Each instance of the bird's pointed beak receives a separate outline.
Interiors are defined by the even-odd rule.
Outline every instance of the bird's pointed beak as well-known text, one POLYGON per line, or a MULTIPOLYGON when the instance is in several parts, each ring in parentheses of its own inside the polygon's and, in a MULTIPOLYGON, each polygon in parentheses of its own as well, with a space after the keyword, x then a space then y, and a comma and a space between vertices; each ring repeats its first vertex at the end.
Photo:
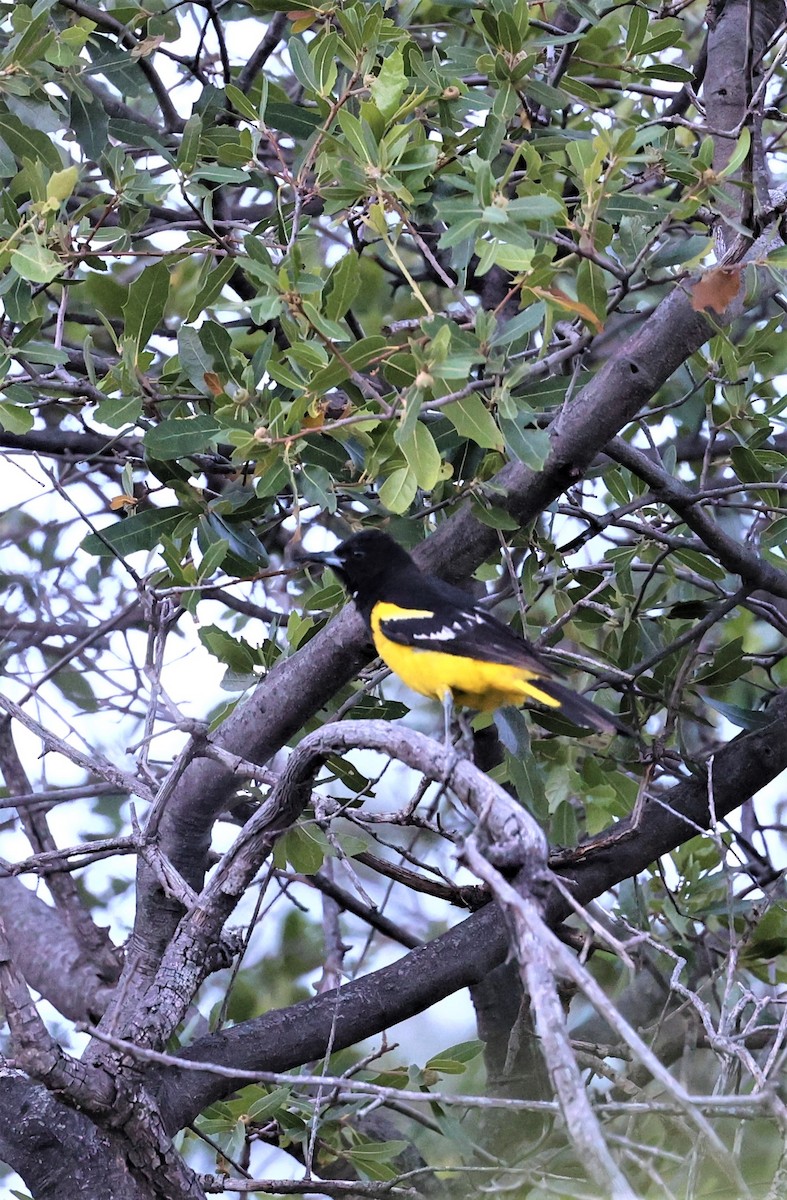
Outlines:
POLYGON ((296 561, 306 563, 317 563, 329 566, 335 569, 340 569, 343 565, 340 557, 334 551, 322 552, 308 552, 301 549, 297 552, 296 561))

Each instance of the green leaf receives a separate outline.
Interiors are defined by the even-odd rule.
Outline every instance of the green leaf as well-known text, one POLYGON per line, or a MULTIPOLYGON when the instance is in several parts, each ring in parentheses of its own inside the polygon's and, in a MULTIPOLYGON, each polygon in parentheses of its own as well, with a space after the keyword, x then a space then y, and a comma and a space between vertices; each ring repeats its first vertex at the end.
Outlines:
POLYGON ((740 134, 735 148, 729 160, 719 174, 721 178, 732 175, 742 166, 749 154, 751 143, 751 133, 748 127, 745 125, 740 134))
POLYGON ((298 824, 289 829, 276 843, 275 854, 275 862, 280 865, 288 862, 296 872, 305 875, 312 875, 319 871, 329 851, 329 845, 322 831, 316 826, 298 824))
POLYGON ((158 461, 168 461, 180 458, 206 449, 218 432, 220 428, 212 417, 204 414, 189 418, 169 418, 148 430, 144 437, 144 443, 147 454, 158 461))
POLYGON ((338 36, 335 31, 331 31, 318 38, 310 47, 310 53, 314 66, 314 74, 317 85, 317 93, 322 97, 327 97, 331 92, 337 79, 338 71, 336 56, 338 41, 338 36))
POLYGON ((224 326, 213 320, 208 320, 203 323, 199 331, 200 342, 212 361, 214 370, 225 380, 237 379, 237 370, 233 358, 232 340, 229 332, 224 326))
POLYGON ((287 43, 287 47, 293 71, 297 79, 306 90, 315 93, 319 93, 319 86, 311 59, 306 47, 299 37, 291 37, 287 43))
POLYGON ((232 84, 228 84, 225 89, 225 94, 236 111, 253 124, 256 125, 258 121, 258 113, 254 106, 248 98, 242 91, 232 84))
POLYGON ((344 317, 357 295, 361 285, 361 279, 358 256, 352 251, 345 254, 343 258, 333 267, 329 276, 325 309, 325 315, 330 320, 337 321, 344 317))
POLYGON ((211 578, 220 567, 226 557, 229 550, 229 545, 226 539, 218 539, 210 544, 205 551, 199 564, 198 581, 202 582, 211 578))
POLYGON ((698 551, 689 548, 674 551, 675 558, 700 576, 718 582, 724 580, 726 576, 724 569, 713 559, 698 551))
POLYGON ((285 1109, 292 1094, 292 1089, 287 1087, 280 1087, 272 1090, 267 1094, 248 1106, 247 1115, 250 1121, 261 1124, 285 1109))
POLYGON ((176 162, 179 169, 186 175, 190 174, 196 165, 199 153, 202 130, 202 119, 197 115, 192 115, 186 122, 183 132, 176 162))
POLYGON ((213 370, 213 360, 202 344, 198 330, 184 325, 177 331, 178 351, 181 366, 194 388, 208 396, 209 390, 205 382, 205 375, 213 370))
POLYGON ((52 171, 61 171, 62 163, 60 153, 50 137, 36 129, 31 128, 11 113, 0 113, 0 136, 18 160, 28 159, 34 162, 40 161, 52 171))
POLYGON ((30 409, 3 401, 0 405, 0 426, 8 432, 19 435, 28 433, 34 427, 34 417, 30 409))
POLYGON ((399 107, 405 89, 407 85, 407 78, 404 72, 404 60, 402 48, 397 46, 392 53, 385 58, 377 78, 372 81, 369 88, 376 107, 386 121, 390 120, 399 107))
POLYGON ((546 820, 549 814, 543 775, 530 746, 530 731, 523 713, 517 708, 507 706, 497 710, 494 716, 494 722, 506 751, 505 763, 508 776, 521 803, 540 820, 546 820))
POLYGON ((503 446, 503 438, 491 414, 480 397, 476 393, 468 396, 444 406, 442 410, 462 437, 468 438, 483 448, 501 450, 503 446))
POLYGON ((338 116, 339 124, 348 144, 347 148, 353 150, 362 164, 376 165, 376 161, 378 156, 376 143, 372 132, 368 125, 360 120, 345 109, 340 109, 338 116))
POLYGON ((137 353, 146 346, 149 339, 161 322, 167 302, 170 276, 167 264, 163 260, 145 268, 129 287, 127 300, 123 306, 123 313, 125 321, 124 336, 130 340, 137 353))
POLYGON ((22 241, 18 247, 10 254, 10 265, 19 277, 34 283, 45 284, 53 281, 65 268, 65 264, 60 261, 55 254, 36 238, 31 237, 22 241))
POLYGON ((521 421, 500 417, 499 423, 509 454, 535 471, 541 471, 550 453, 551 441, 548 431, 530 427, 525 429, 521 421))
POLYGON ((649 78, 661 79, 667 81, 681 83, 690 83, 694 80, 693 72, 678 66, 657 62, 648 66, 647 70, 649 78))
POLYGON ((372 1142, 357 1144, 348 1152, 348 1157, 353 1157, 357 1163, 364 1162, 385 1162, 400 1155, 409 1148, 409 1142, 398 1140, 386 1142, 372 1142))
POLYGON ((383 483, 379 490, 379 498, 382 504, 391 512, 397 514, 404 513, 414 500, 417 490, 417 482, 414 474, 409 467, 396 468, 383 483))
POLYGON ((130 424, 135 425, 142 413, 142 398, 138 395, 122 395, 115 397, 111 397, 99 403, 95 412, 96 420, 114 429, 119 429, 130 424))
POLYGON ((564 206, 561 200, 551 195, 543 193, 516 198, 510 201, 504 211, 511 220, 525 221, 546 220, 560 216, 564 213, 564 206))
POLYGON ((419 487, 427 491, 431 490, 439 480, 442 464, 441 457, 433 437, 429 430, 423 422, 416 421, 409 432, 402 438, 397 440, 419 487))
POLYGON ((337 499, 330 473, 322 466, 303 463, 298 476, 301 491, 304 497, 309 503, 318 505, 324 512, 331 513, 336 511, 337 499))
POLYGON ((172 533, 184 516, 184 512, 180 507, 171 506, 147 510, 130 516, 102 529, 99 534, 92 533, 83 540, 80 548, 87 553, 103 557, 123 557, 134 552, 151 550, 159 544, 162 538, 172 533))
POLYGON ((743 659, 743 637, 737 637, 722 647, 714 656, 712 663, 707 667, 699 671, 692 682, 706 686, 716 686, 733 682, 748 670, 749 666, 743 659))
POLYGON ((229 551, 238 559, 238 567, 251 565, 255 567, 268 565, 269 559, 266 549, 249 523, 244 521, 227 519, 220 513, 214 510, 207 513, 207 519, 216 535, 228 541, 229 551))
POLYGON ((307 139, 323 121, 321 115, 317 110, 305 109, 301 106, 290 103, 269 102, 265 111, 265 121, 272 128, 296 138, 307 139))
MULTIPOLYGON (((39 12, 26 24, 21 35, 12 38, 7 51, 0 61, 4 74, 13 75, 13 71, 6 69, 13 65, 17 70, 41 55, 46 44, 51 38, 53 32, 49 28, 49 13, 45 10, 39 12)), ((16 4, 17 16, 32 12, 26 5, 16 4)), ((16 30, 18 26, 15 18, 14 25, 16 30)))
POLYGON ((545 309, 544 303, 540 301, 530 305, 515 317, 503 324, 499 325, 490 342, 490 346, 508 346, 522 338, 539 327, 544 319, 545 309))
POLYGON ((599 322, 599 327, 603 326, 607 316, 607 289, 604 271, 595 263, 587 259, 581 259, 577 274, 577 297, 580 302, 588 307, 596 316, 599 322))
POLYGON ((471 511, 478 520, 489 527, 505 531, 512 531, 521 529, 521 521, 499 507, 482 501, 478 496, 472 496, 471 501, 471 511))
POLYGON ((456 1063, 465 1064, 477 1058, 484 1050, 484 1042, 475 1039, 456 1044, 441 1051, 437 1057, 429 1060, 425 1065, 425 1069, 432 1069, 441 1070, 436 1064, 441 1060, 449 1060, 456 1063))
POLYGON ((773 723, 773 719, 768 715, 767 710, 761 711, 757 710, 745 709, 739 706, 717 700, 709 696, 705 696, 704 701, 707 705, 717 711, 735 726, 748 730, 764 729, 773 723))
POLYGON ((198 291, 186 317, 187 322, 192 322, 207 308, 213 304, 219 297, 224 286, 234 273, 237 268, 237 262, 233 257, 227 256, 217 264, 214 262, 203 285, 198 291))
POLYGON ((386 348, 388 343, 386 338, 379 334, 362 339, 342 350, 342 360, 336 359, 317 371, 310 381, 310 389, 319 394, 323 393, 335 387, 350 376, 350 368, 355 371, 362 370, 386 348))
POLYGON ((198 632, 199 641, 213 657, 228 667, 237 675, 250 674, 259 663, 258 655, 250 644, 215 625, 201 626, 198 632))
POLYGON ((626 39, 626 45, 627 57, 631 57, 638 53, 646 37, 649 20, 649 14, 646 8, 634 4, 629 11, 626 39))

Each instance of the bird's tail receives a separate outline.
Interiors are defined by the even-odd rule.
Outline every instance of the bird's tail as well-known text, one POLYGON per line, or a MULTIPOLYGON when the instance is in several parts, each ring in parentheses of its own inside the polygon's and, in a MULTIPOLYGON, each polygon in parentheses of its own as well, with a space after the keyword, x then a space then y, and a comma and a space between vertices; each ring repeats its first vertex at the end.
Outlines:
POLYGON ((570 720, 579 726, 607 733, 617 733, 627 736, 633 736, 632 731, 615 715, 608 712, 556 680, 540 677, 537 684, 538 690, 552 698, 557 709, 570 720))

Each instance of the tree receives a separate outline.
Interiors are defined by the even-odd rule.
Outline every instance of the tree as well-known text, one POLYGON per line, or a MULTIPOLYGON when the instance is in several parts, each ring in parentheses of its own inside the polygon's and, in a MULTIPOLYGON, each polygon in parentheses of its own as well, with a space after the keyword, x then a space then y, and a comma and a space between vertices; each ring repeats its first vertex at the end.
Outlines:
POLYGON ((712 3, 703 21, 693 5, 470 3, 327 4, 292 12, 276 0, 170 5, 41 0, 3 6, 0 76, 2 431, 7 492, 21 502, 3 516, 6 592, 0 768, 15 816, 0 884, 0 986, 9 1034, 0 1090, 0 1154, 34 1195, 178 1200, 224 1192, 400 1195, 781 1196, 787 1111, 777 1089, 785 1039, 781 798, 751 799, 787 767, 784 347, 782 332, 784 12, 776 0, 712 3), (382 526, 432 571, 485 595, 573 679, 638 731, 633 739, 590 736, 549 712, 476 718, 472 761, 445 752, 439 715, 367 668, 373 651, 335 579, 294 568, 288 546, 382 526), (478 1040, 389 1048, 385 1030, 469 987, 478 1040), (290 1184, 259 1177, 264 1146, 288 1156, 290 1184), (204 665, 184 675, 183 647, 198 645, 204 665), (224 665, 223 694, 207 683, 209 659, 224 665), (124 946, 121 922, 133 899, 133 927, 124 946))

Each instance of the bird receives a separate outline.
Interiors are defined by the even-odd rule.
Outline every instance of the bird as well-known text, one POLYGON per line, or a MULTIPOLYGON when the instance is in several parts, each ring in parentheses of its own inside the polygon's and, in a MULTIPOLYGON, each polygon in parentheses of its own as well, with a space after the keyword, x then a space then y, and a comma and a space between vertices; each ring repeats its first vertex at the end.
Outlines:
POLYGON ((298 559, 332 567, 358 608, 381 659, 411 690, 439 701, 444 708, 446 745, 450 745, 450 732, 454 706, 489 712, 507 705, 521 706, 531 700, 548 709, 561 712, 574 724, 601 732, 631 735, 623 721, 570 689, 543 660, 532 645, 484 609, 468 593, 420 569, 408 552, 388 534, 376 528, 355 533, 328 552, 298 552, 298 559))

